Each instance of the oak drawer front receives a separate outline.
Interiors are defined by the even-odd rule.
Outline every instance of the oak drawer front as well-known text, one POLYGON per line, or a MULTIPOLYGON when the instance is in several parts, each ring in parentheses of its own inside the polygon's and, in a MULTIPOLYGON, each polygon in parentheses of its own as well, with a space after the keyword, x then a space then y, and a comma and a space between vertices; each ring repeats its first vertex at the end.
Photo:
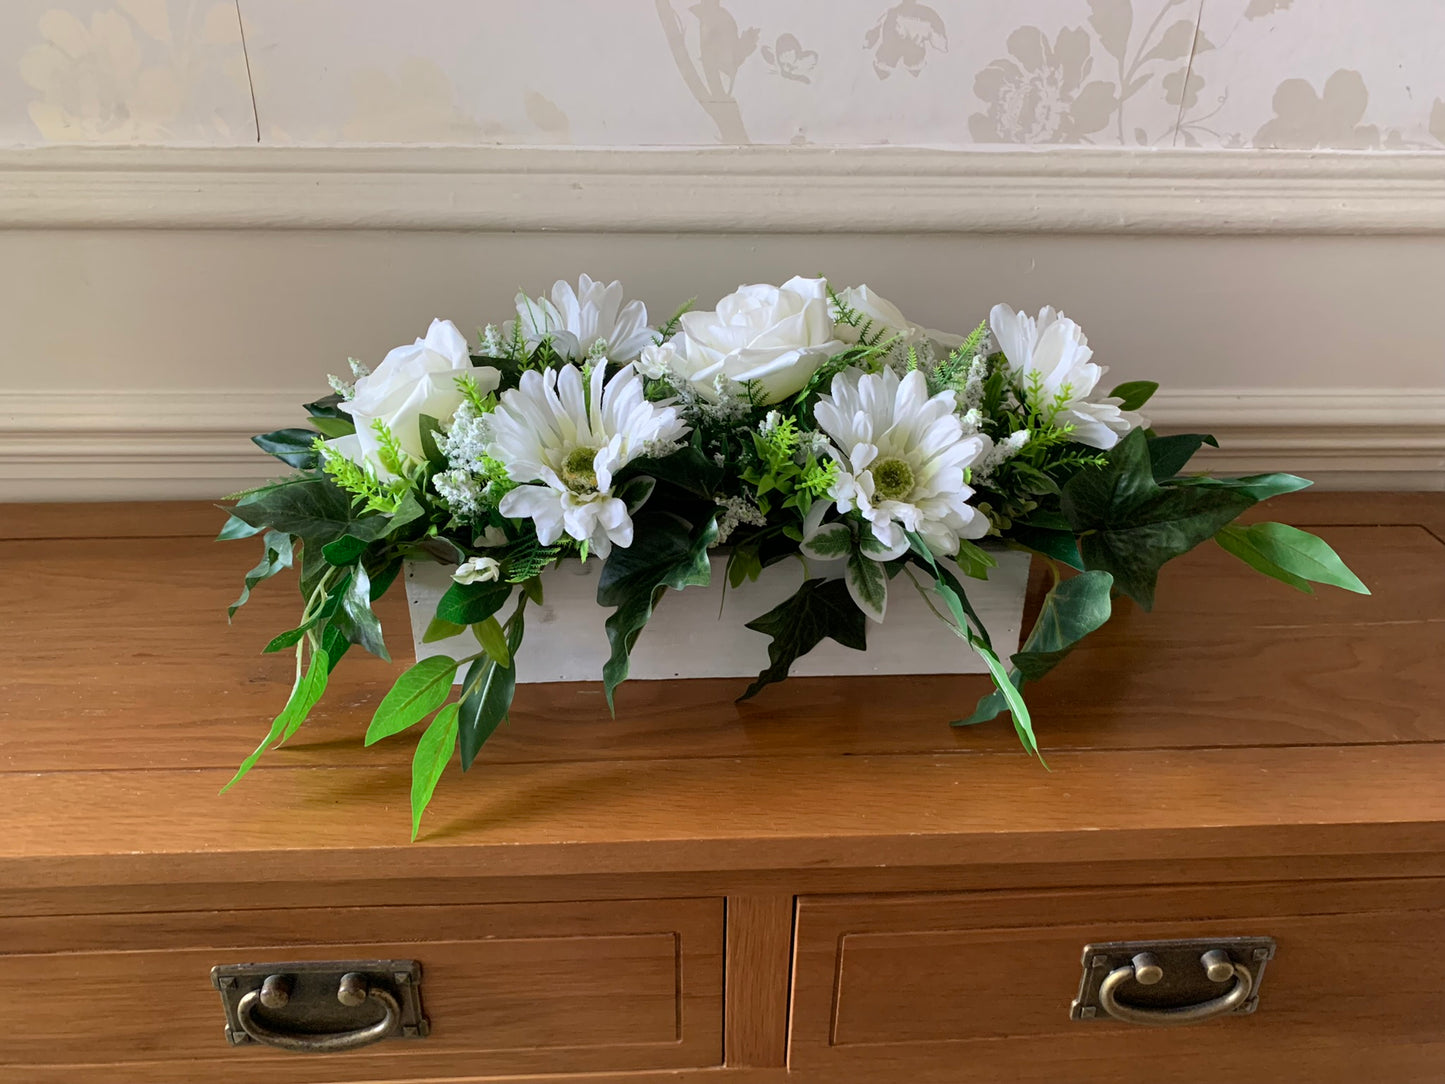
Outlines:
POLYGON ((967 1074, 974 1081, 1213 1081, 1230 1072, 1252 1079, 1269 1066, 1280 1081, 1379 1080, 1394 1084, 1445 1079, 1445 880, 1409 880, 1287 884, 892 897, 804 897, 799 900, 789 1062, 794 1069, 877 1073, 967 1074), (1081 949, 1089 943, 1257 935, 1274 937, 1279 946, 1263 977, 1257 1012, 1185 1027, 1141 1027, 1106 1019, 1072 1022, 1069 1008, 1081 981, 1081 949))
POLYGON ((218 1079, 313 1082, 602 1071, 715 1066, 721 1060, 723 903, 719 898, 472 906, 349 908, 0 920, 0 1018, 6 1025, 0 1048, 0 1081, 201 1080, 214 1072, 218 1079), (295 1054, 255 1045, 228 1046, 222 1004, 208 974, 217 963, 368 959, 417 959, 423 968, 419 992, 431 1034, 423 1040, 389 1040, 341 1055, 295 1054))

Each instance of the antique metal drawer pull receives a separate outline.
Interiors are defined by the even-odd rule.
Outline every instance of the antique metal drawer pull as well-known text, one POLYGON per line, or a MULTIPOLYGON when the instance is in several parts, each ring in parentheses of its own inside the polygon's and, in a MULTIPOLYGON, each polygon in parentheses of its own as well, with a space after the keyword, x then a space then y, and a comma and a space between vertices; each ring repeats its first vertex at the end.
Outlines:
POLYGON ((341 1004, 356 1007, 371 999, 383 1006, 385 1015, 376 1023, 352 1030, 322 1034, 298 1034, 272 1029, 256 1020, 253 1014, 257 1005, 275 1009, 283 1008, 289 1002, 290 982, 281 975, 268 976, 261 989, 247 992, 238 1003, 237 1016, 242 1029, 255 1041, 291 1051, 318 1053, 336 1053, 371 1044, 385 1038, 395 1030, 400 1019, 401 1011, 396 999, 385 990, 369 987, 363 977, 353 972, 342 977, 336 997, 341 1004))
POLYGON ((1171 1025, 1197 1023, 1231 1014, 1254 1012, 1265 963, 1274 955, 1274 942, 1268 938, 1233 938, 1196 941, 1124 942, 1085 946, 1084 977, 1071 1014, 1075 1020, 1101 1019, 1099 1010, 1114 1020, 1143 1025, 1171 1025), (1228 982, 1228 988, 1219 993, 1219 987, 1228 982))
POLYGON ((429 1029, 421 1013, 418 989, 421 971, 416 961, 307 962, 234 965, 212 969, 212 982, 221 992, 227 1016, 227 1037, 234 1046, 253 1042, 302 1053, 340 1053, 390 1038, 422 1038, 429 1029), (382 1016, 373 1020, 379 1007, 382 1016))

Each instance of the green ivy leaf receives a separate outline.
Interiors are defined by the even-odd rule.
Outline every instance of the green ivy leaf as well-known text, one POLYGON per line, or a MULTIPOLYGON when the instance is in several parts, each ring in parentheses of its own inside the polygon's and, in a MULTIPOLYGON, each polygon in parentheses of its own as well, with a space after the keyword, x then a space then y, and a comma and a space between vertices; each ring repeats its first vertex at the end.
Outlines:
POLYGON ((618 476, 619 482, 638 476, 646 476, 672 485, 688 493, 711 500, 724 475, 724 469, 696 447, 690 445, 672 454, 661 458, 641 457, 630 462, 618 476))
POLYGON ((462 768, 468 770, 483 745, 508 716, 515 692, 515 667, 511 662, 521 645, 524 630, 523 609, 520 603, 507 625, 506 653, 510 662, 504 664, 491 655, 474 663, 464 682, 459 731, 462 768))
POLYGON ((1219 544, 1258 570, 1307 591, 1307 584, 1302 586, 1298 581, 1310 581, 1337 587, 1347 591, 1367 595, 1371 592, 1346 565, 1326 542, 1315 535, 1282 523, 1266 522, 1236 527, 1220 532, 1219 544))
POLYGON ((254 587, 293 565, 293 543, 289 534, 273 530, 267 531, 263 539, 263 555, 261 561, 243 577, 243 591, 238 598, 227 610, 228 621, 234 617, 235 612, 247 602, 254 587))
POLYGON ((390 663, 390 656, 384 642, 382 628, 379 620, 371 608, 371 582, 363 566, 358 564, 352 572, 345 590, 340 596, 341 611, 349 622, 352 639, 369 652, 390 663))
POLYGON ((265 528, 249 524, 235 516, 228 514, 228 519, 218 535, 216 541, 224 541, 241 539, 253 536, 262 532, 265 528))
POLYGON ((853 552, 849 556, 845 572, 845 579, 851 599, 865 616, 878 623, 882 623, 886 612, 888 578, 883 566, 858 552, 853 552))
POLYGON ((287 428, 251 437, 252 442, 261 450, 295 468, 311 471, 318 466, 319 457, 312 447, 319 433, 314 430, 299 428, 287 428))
POLYGON ((316 539, 322 545, 344 534, 353 521, 349 496, 325 477, 308 477, 293 483, 254 491, 239 499, 232 511, 233 515, 252 525, 264 526, 299 537, 309 543, 316 539))
POLYGON ((411 840, 416 840, 421 819, 434 794, 436 787, 458 744, 458 704, 452 703, 446 705, 437 713, 419 741, 413 756, 411 796, 412 828, 411 840))
POLYGON ((286 705, 274 720, 268 734, 252 753, 244 760, 231 780, 222 788, 221 793, 225 793, 250 771, 268 748, 296 731, 325 692, 330 669, 327 652, 323 649, 314 652, 304 676, 298 676, 286 705))
POLYGON ((1218 444, 1213 436, 1200 434, 1182 434, 1174 436, 1138 438, 1147 441, 1152 473, 1156 481, 1164 481, 1175 477, 1187 464, 1200 447, 1206 444, 1217 448, 1218 444))
POLYGON ((771 636, 768 649, 771 665, 762 671, 739 699, 750 699, 768 685, 786 679, 793 662, 810 651, 826 637, 855 650, 866 651, 866 619, 863 612, 855 605, 844 582, 840 580, 811 579, 805 582, 792 597, 749 623, 745 627, 771 636))
POLYGON ((1086 568, 1111 572, 1117 587, 1147 610, 1152 608, 1158 573, 1163 564, 1206 540, 1256 502, 1250 495, 1226 487, 1174 486, 1162 488, 1155 479, 1150 446, 1141 430, 1134 430, 1111 451, 1102 467, 1083 470, 1073 476, 1064 487, 1061 508, 1079 538, 1080 551, 1086 568))
POLYGON ((448 656, 433 656, 420 661, 401 675, 376 710, 365 737, 365 745, 369 746, 382 739, 403 731, 423 719, 444 702, 451 688, 458 662, 448 656))
POLYGON ((602 567, 596 597, 600 606, 616 608, 605 623, 611 654, 603 669, 604 689, 610 710, 614 710, 614 691, 628 677, 630 653, 665 590, 707 585, 710 580, 710 565, 707 552, 718 536, 715 516, 696 528, 676 516, 661 512, 643 513, 634 519, 634 544, 626 548, 614 548, 602 567))
POLYGON ((467 584, 453 583, 439 600, 435 616, 452 624, 466 626, 479 623, 492 616, 503 607, 512 593, 514 584, 499 580, 467 584))
POLYGON ((1035 624, 1020 651, 1012 656, 1011 661, 1026 681, 1037 681, 1061 662, 1083 638, 1104 625, 1110 617, 1113 579, 1109 573, 1095 570, 1084 572, 1056 584, 1046 596, 1035 624))
POLYGON ((1109 393, 1111 397, 1118 397, 1124 401, 1118 407, 1126 411, 1136 411, 1142 408, 1158 390, 1159 384, 1153 381, 1141 380, 1122 383, 1117 386, 1109 393))
POLYGON ((1011 540, 1028 549, 1065 564, 1072 568, 1082 571, 1084 566, 1075 536, 1071 530, 1061 530, 1034 526, 1030 524, 1015 522, 1007 534, 1011 540))
POLYGON ((656 480, 648 476, 634 476, 615 488, 614 496, 626 505, 629 515, 634 515, 644 506, 656 487, 656 480))

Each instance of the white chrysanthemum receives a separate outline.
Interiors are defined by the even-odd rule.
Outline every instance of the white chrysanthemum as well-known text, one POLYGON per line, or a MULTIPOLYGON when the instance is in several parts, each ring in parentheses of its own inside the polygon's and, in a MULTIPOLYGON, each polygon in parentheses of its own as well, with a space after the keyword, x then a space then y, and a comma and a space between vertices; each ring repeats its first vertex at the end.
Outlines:
POLYGON ((965 483, 965 470, 986 452, 988 441, 983 435, 966 435, 956 413, 955 394, 948 390, 929 397, 924 375, 916 370, 900 378, 891 368, 871 375, 852 367, 834 377, 830 395, 821 396, 813 412, 820 427, 834 442, 841 473, 829 493, 841 513, 856 509, 871 526, 873 534, 889 552, 881 559, 893 559, 908 549, 905 530, 918 532, 936 556, 956 556, 961 538, 981 538, 989 528, 988 519, 967 503, 974 491, 965 483))
POLYGON ((990 328, 1028 404, 1043 412, 1046 419, 1056 427, 1072 426, 1071 437, 1078 442, 1098 449, 1109 450, 1131 430, 1148 424, 1140 413, 1120 409, 1122 400, 1116 397, 1092 397, 1107 368, 1091 362, 1092 352, 1079 325, 1050 307, 1044 307, 1036 319, 1000 303, 990 311, 990 328))
POLYGON ((604 558, 614 545, 630 547, 634 531, 625 502, 613 496, 613 478, 624 465, 645 453, 647 447, 676 440, 689 430, 674 407, 645 400, 643 381, 629 364, 604 385, 605 367, 599 364, 590 373, 590 390, 577 366, 524 373, 517 388, 505 392, 490 419, 492 443, 488 453, 505 464, 509 478, 524 484, 506 494, 499 507, 502 516, 533 519, 540 542, 549 546, 565 533, 604 558))
MULTIPOLYGON (((656 331, 647 325, 647 314, 643 302, 635 300, 623 305, 623 287, 619 281, 603 284, 582 274, 575 289, 563 279, 553 285, 550 298, 531 298, 519 292, 516 297, 516 307, 524 341, 529 352, 549 337, 558 355, 571 360, 602 357, 616 363, 633 362, 656 337, 656 331)), ((503 338, 510 340, 515 322, 508 322, 503 331, 503 338)))

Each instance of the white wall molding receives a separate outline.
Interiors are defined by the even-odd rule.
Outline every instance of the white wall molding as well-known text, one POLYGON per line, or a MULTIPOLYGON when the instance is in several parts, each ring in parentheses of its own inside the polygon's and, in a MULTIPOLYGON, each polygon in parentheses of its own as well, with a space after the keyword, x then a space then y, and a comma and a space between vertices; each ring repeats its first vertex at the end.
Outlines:
POLYGON ((1445 154, 1324 152, 1061 149, 997 151, 792 148, 653 149, 352 147, 312 148, 46 148, 0 152, 0 228, 439 229, 742 233, 763 232, 937 232, 1445 234, 1445 154))
MULTIPOLYGON (((9 392, 0 419, 0 500, 101 500, 121 492, 125 498, 216 498, 287 470, 248 443, 251 434, 301 422, 300 403, 315 395, 315 389, 285 391, 133 391, 102 393, 9 392)), ((1145 411, 1160 430, 1212 432, 1224 447, 1199 458, 1200 465, 1235 474, 1287 469, 1336 487, 1445 489, 1445 392, 1405 389, 1386 391, 1347 389, 1310 391, 1267 389, 1247 392, 1189 391, 1161 392, 1145 411)))

